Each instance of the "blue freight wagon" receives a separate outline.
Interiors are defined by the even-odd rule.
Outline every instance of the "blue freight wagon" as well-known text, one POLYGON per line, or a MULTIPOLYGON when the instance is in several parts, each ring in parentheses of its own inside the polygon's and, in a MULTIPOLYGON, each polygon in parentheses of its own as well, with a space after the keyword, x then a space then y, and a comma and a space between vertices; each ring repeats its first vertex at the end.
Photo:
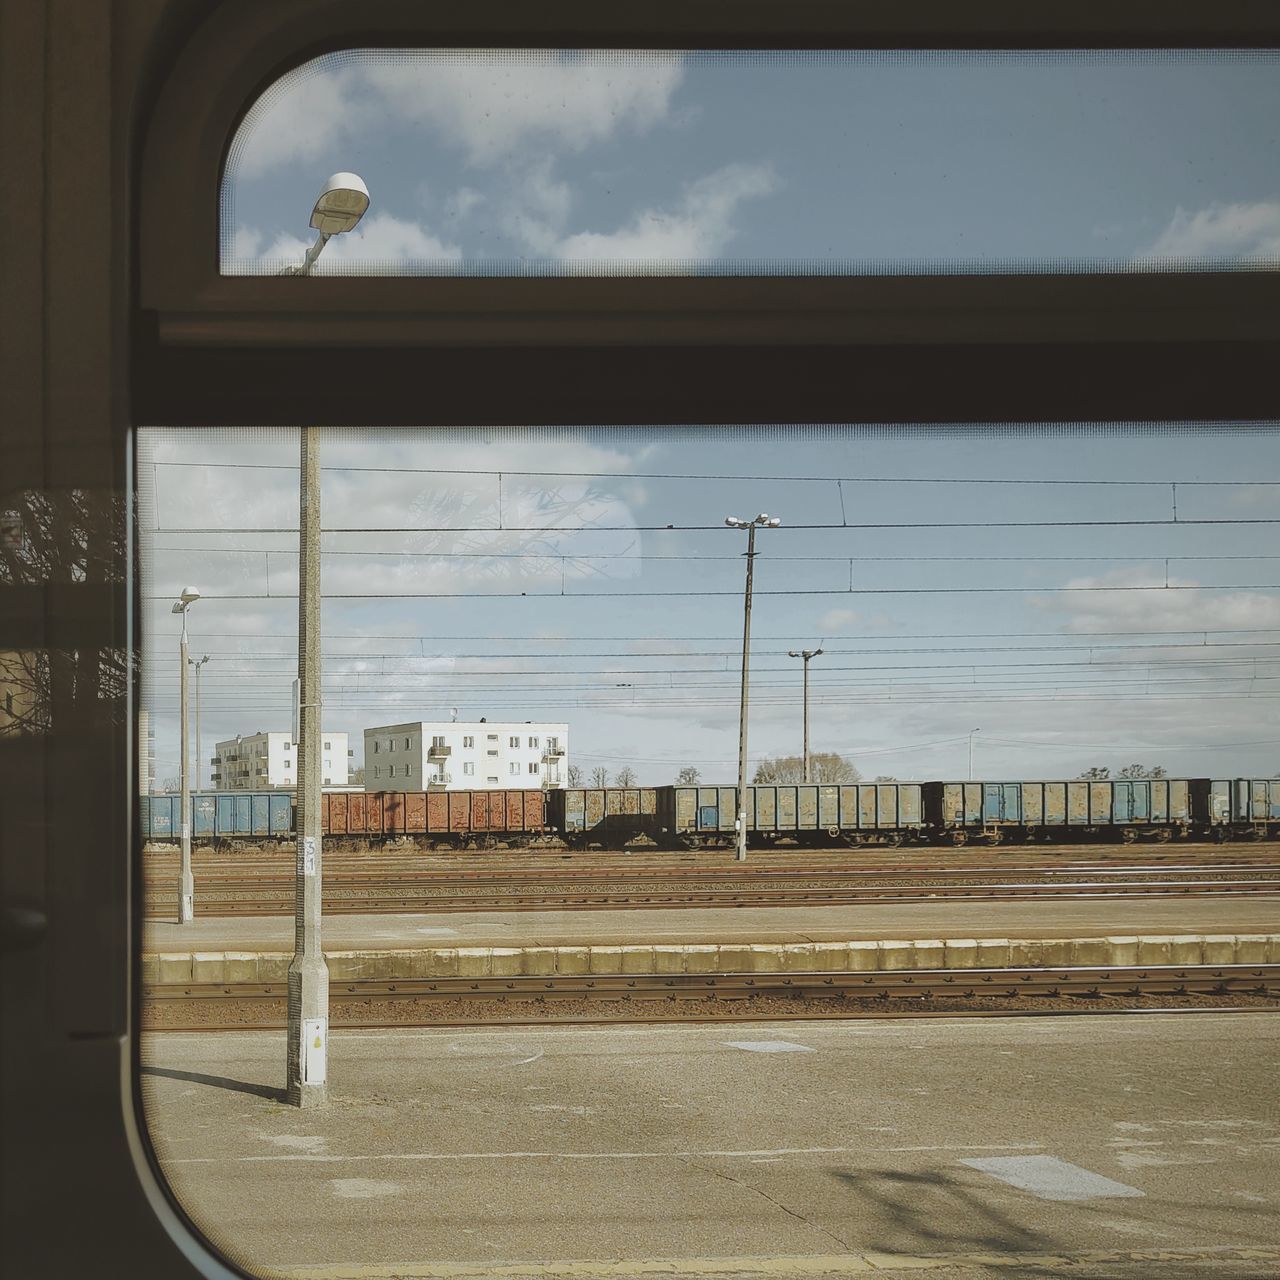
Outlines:
MULTIPOLYGON (((765 845, 785 839, 811 844, 837 840, 851 845, 865 843, 897 844, 908 838, 918 838, 922 829, 921 788, 917 783, 874 784, 759 784, 746 788, 746 823, 750 842, 765 845)), ((671 786, 658 788, 658 825, 687 845, 732 843, 736 832, 737 788, 733 786, 671 786)))
MULTIPOLYGON (((208 793, 198 792, 191 795, 191 834, 194 841, 212 841, 258 839, 289 839, 293 831, 293 799, 291 794, 283 792, 208 793)), ((174 794, 154 794, 140 798, 140 823, 144 842, 178 842, 181 838, 181 796, 174 794)))
POLYGON ((594 844, 620 848, 629 843, 655 841, 659 833, 656 820, 656 789, 652 788, 566 788, 549 790, 546 794, 548 823, 570 845, 594 844))
POLYGON ((1192 819, 1191 782, 1181 779, 1135 779, 1004 782, 930 782, 923 784, 925 822, 932 833, 959 845, 978 835, 995 844, 1008 837, 1027 840, 1070 838, 1074 835, 1104 833, 1127 843, 1142 834, 1162 841, 1190 830, 1192 819))
POLYGON ((1193 784, 1193 806, 1197 824, 1213 837, 1222 840, 1238 835, 1261 839, 1280 834, 1280 779, 1200 779, 1193 784))

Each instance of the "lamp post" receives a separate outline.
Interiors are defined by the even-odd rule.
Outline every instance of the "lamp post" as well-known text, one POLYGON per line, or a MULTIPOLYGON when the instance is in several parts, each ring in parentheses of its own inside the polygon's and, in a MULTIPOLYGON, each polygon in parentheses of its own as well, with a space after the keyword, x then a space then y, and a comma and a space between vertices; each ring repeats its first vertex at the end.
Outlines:
POLYGON ((812 651, 789 651, 788 656, 794 658, 798 657, 803 658, 803 783, 810 783, 811 778, 809 738, 809 663, 812 658, 822 654, 824 650, 820 647, 812 651))
POLYGON ((777 527, 782 523, 779 518, 762 513, 753 519, 746 520, 731 516, 725 518, 725 526, 748 530, 748 541, 745 588, 744 627, 740 711, 740 721, 736 829, 736 860, 746 861, 747 831, 747 820, 745 795, 748 730, 748 703, 750 624, 756 528, 761 527, 777 527))
POLYGON ((968 780, 973 781, 974 743, 974 736, 981 731, 980 727, 972 729, 968 735, 968 780))
MULTIPOLYGON (((319 431, 312 426, 301 430, 300 463, 299 592, 297 743, 297 842, 295 880, 295 950, 288 972, 286 1102, 303 1108, 327 1103, 328 971, 321 947, 321 769, 320 504, 319 431)), ((281 274, 307 275, 330 237, 353 229, 369 206, 369 193, 363 181, 352 173, 331 175, 317 200, 309 223, 319 234, 301 264, 281 274)))
POLYGON ((194 668, 196 677, 196 711, 195 718, 196 760, 195 788, 198 792, 202 787, 203 761, 201 727, 201 669, 210 659, 208 654, 197 660, 188 658, 188 664, 194 668))
POLYGON ((191 923, 194 915, 194 890, 191 857, 191 809, 189 761, 188 694, 188 670, 189 660, 187 625, 187 610, 201 595, 195 588, 188 586, 183 589, 171 612, 182 616, 182 627, 180 641, 180 838, 181 846, 178 903, 178 924, 191 923))

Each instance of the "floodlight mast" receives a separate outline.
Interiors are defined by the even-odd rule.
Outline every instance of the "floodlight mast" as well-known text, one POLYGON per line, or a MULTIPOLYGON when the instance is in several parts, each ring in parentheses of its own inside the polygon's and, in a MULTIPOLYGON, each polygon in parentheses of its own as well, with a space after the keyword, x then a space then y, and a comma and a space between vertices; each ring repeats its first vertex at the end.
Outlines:
MULTIPOLYGON (((286 1075, 286 1102, 304 1108, 327 1103, 328 997, 329 974, 321 946, 322 898, 321 817, 321 611, 319 430, 305 426, 300 433, 299 608, 297 699, 297 838, 295 880, 295 950, 288 972, 286 1075)), ((310 223, 319 235, 300 265, 285 270, 282 274, 307 275, 330 237, 352 230, 369 207, 369 191, 358 175, 343 172, 331 175, 316 201, 310 223)))
POLYGON ((191 853, 191 813, 188 708, 188 675, 189 657, 187 623, 187 612, 191 605, 200 598, 200 593, 192 586, 183 587, 178 600, 172 606, 171 613, 181 615, 182 625, 180 640, 180 859, 178 895, 178 924, 192 923, 194 915, 194 890, 191 853))
POLYGON ((741 690, 738 776, 735 827, 737 861, 745 861, 747 856, 746 768, 748 733, 748 710, 750 623, 753 582, 753 565, 755 553, 755 535, 757 527, 776 528, 781 524, 780 518, 761 513, 749 521, 733 516, 726 517, 724 522, 727 527, 748 530, 747 562, 744 601, 744 629, 741 690))
POLYGON ((811 782, 811 762, 809 740, 809 663, 812 658, 822 654, 824 650, 820 647, 814 650, 789 651, 787 656, 803 658, 803 780, 806 784, 811 782))

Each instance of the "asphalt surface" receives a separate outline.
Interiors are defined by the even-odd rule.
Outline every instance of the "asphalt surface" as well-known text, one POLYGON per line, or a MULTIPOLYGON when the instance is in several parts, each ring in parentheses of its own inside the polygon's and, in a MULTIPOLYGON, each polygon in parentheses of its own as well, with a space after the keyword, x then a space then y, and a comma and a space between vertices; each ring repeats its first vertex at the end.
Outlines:
POLYGON ((229 1254, 262 1273, 324 1278, 697 1275, 701 1277, 851 1275, 1143 1277, 1272 1276, 1280 1272, 1280 1124, 1274 1066, 1280 1046, 1280 1014, 1210 1015, 667 1027, 335 1032, 330 1040, 330 1105, 303 1113, 281 1103, 286 1045, 282 1033, 154 1034, 145 1038, 142 1084, 150 1133, 166 1176, 196 1224, 229 1254))
MULTIPOLYGON (((898 905, 885 903, 825 906, 592 910, 345 915, 327 916, 322 925, 323 945, 330 950, 409 948, 456 946, 643 945, 661 943, 756 943, 965 937, 1054 938, 1138 934, 1217 934, 1273 932, 1280 928, 1280 894, 1240 897, 1146 898, 1033 901, 942 901, 898 905)), ((198 917, 187 925, 148 920, 144 927, 144 951, 149 953, 240 950, 293 951, 294 921, 291 915, 268 917, 198 917)))

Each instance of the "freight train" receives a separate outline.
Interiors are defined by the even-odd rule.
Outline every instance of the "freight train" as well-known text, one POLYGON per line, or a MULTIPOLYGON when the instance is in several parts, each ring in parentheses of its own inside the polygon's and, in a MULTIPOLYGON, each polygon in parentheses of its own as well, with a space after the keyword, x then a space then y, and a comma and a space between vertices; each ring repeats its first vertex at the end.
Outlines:
MULTIPOLYGON (((755 785, 746 789, 748 843, 758 848, 776 844, 847 845, 949 844, 1089 840, 1129 843, 1138 840, 1269 838, 1280 836, 1280 779, 1164 779, 755 785)), ((514 845, 618 848, 638 844, 693 848, 727 847, 735 841, 737 787, 668 785, 652 788, 323 793, 321 819, 325 841, 356 849, 403 841, 424 850, 489 848, 514 845)), ((192 839, 214 846, 294 840, 295 801, 289 792, 193 794, 192 839)), ((141 798, 141 834, 145 843, 173 842, 180 830, 180 798, 165 794, 141 798)))

